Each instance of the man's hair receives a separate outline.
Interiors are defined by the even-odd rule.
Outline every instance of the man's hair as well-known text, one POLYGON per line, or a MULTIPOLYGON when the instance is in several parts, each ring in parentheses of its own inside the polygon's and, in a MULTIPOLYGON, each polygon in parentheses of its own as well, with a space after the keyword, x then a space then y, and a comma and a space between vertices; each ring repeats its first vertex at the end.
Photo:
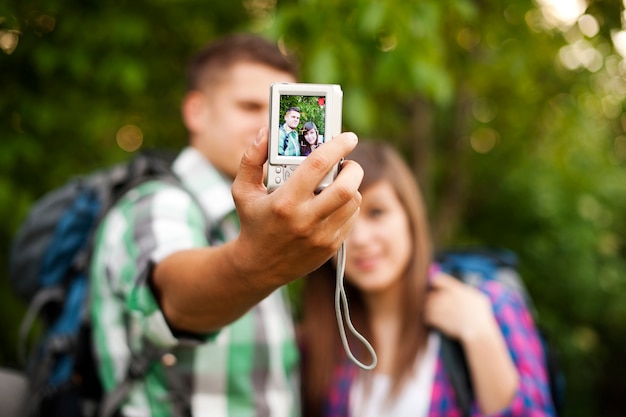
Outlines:
POLYGON ((285 111, 284 115, 288 114, 288 113, 293 111, 294 112, 301 113, 301 112, 300 108, 296 107, 290 107, 285 111))
POLYGON ((249 34, 233 34, 210 43, 192 57, 187 68, 187 91, 201 89, 221 79, 225 71, 236 64, 244 62, 262 64, 277 70, 292 74, 296 79, 298 74, 298 68, 292 57, 282 52, 278 45, 260 36, 249 34))

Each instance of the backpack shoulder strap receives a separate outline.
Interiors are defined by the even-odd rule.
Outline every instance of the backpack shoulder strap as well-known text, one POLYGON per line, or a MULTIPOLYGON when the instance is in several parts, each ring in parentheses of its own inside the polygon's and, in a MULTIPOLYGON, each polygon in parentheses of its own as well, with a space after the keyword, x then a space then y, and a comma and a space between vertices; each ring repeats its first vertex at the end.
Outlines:
POLYGON ((461 409, 462 417, 470 417, 471 413, 471 407, 474 396, 474 390, 471 382, 469 370, 463 348, 459 342, 450 338, 442 333, 440 333, 441 342, 442 360, 447 373, 456 395, 457 401, 461 409))
POLYGON ((112 417, 118 412, 121 405, 126 398, 130 391, 134 382, 140 379, 145 375, 152 364, 167 353, 167 349, 159 348, 146 340, 140 353, 133 353, 130 362, 125 379, 112 391, 105 395, 99 410, 98 417, 112 417))
MULTIPOLYGON (((163 357, 170 349, 160 348, 144 338, 143 346, 141 350, 132 354, 130 365, 125 378, 114 390, 105 395, 99 410, 98 417, 114 417, 131 389, 134 382, 144 377, 153 363, 163 357)), ((175 186, 186 192, 198 207, 202 215, 207 237, 212 233, 214 225, 203 209, 200 202, 194 193, 185 186, 171 169, 170 162, 160 157, 155 158, 149 154, 140 156, 131 163, 134 164, 149 164, 129 169, 130 176, 133 172, 149 172, 147 176, 128 187, 118 190, 118 198, 135 186, 149 180, 161 181, 175 186)), ((182 416, 188 415, 189 405, 181 403, 186 397, 183 392, 184 386, 182 379, 175 375, 170 376, 170 394, 174 402, 174 411, 182 416)), ((177 371, 170 371, 171 375, 177 371)))

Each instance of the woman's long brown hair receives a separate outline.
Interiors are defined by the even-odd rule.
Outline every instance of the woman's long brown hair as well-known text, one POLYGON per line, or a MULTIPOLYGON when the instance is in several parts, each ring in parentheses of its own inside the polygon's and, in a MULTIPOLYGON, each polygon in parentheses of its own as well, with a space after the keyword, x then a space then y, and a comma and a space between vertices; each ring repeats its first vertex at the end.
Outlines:
MULTIPOLYGON (((396 394, 411 368, 419 351, 425 346, 427 334, 422 315, 422 308, 425 294, 428 271, 432 256, 432 248, 426 210, 419 187, 412 172, 398 153, 390 146, 382 142, 361 141, 357 147, 347 158, 358 162, 364 170, 364 177, 360 187, 361 193, 380 181, 386 181, 391 184, 408 217, 414 245, 412 258, 409 262, 403 278, 402 320, 401 329, 402 340, 396 342, 397 349, 392 369, 392 395, 396 394)), ((327 396, 335 367, 345 356, 338 332, 334 306, 335 270, 334 264, 330 261, 306 277, 303 292, 303 318, 300 329, 301 343, 303 350, 302 387, 304 416, 320 416, 327 396)), ((365 309, 359 291, 353 286, 345 282, 351 317, 356 328, 376 347, 368 321, 368 313, 365 309)), ((359 350, 362 344, 353 337, 348 339, 355 355, 367 364, 370 359, 366 350, 359 350)))

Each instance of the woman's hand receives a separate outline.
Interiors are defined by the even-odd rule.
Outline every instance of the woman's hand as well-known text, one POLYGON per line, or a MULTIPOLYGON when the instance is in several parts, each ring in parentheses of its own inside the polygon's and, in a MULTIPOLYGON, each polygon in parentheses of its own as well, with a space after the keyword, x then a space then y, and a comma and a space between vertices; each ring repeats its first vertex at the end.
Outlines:
POLYGON ((490 302, 487 296, 476 289, 446 274, 440 273, 431 281, 431 288, 427 295, 424 314, 426 323, 431 326, 441 331, 449 337, 465 342, 485 331, 499 330, 494 318, 490 302))

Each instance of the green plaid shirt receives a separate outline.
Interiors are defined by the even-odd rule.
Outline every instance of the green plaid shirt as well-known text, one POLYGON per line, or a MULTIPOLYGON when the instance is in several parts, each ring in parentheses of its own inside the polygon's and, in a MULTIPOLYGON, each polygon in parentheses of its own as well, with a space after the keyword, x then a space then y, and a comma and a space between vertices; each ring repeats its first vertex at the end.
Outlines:
POLYGON ((279 127, 279 146, 278 151, 279 155, 290 156, 300 156, 300 146, 297 131, 293 130, 287 132, 285 128, 285 123, 279 127))
POLYGON ((295 416, 299 414, 298 379, 298 356, 290 313, 280 290, 269 296, 244 316, 215 334, 184 337, 172 333, 146 280, 152 266, 174 252, 184 249, 220 244, 237 236, 239 227, 229 183, 194 149, 186 148, 177 159, 173 168, 202 207, 198 206, 186 191, 164 182, 146 182, 128 193, 109 213, 98 231, 91 273, 91 314, 94 331, 94 343, 100 376, 106 391, 111 391, 125 378, 133 352, 141 354, 144 340, 149 340, 155 345, 166 348, 169 352, 152 365, 145 377, 135 382, 122 409, 124 416, 148 416, 155 417, 176 415, 172 400, 175 386, 182 386, 175 395, 182 395, 195 416, 295 416), (218 228, 207 240, 205 217, 218 228))

